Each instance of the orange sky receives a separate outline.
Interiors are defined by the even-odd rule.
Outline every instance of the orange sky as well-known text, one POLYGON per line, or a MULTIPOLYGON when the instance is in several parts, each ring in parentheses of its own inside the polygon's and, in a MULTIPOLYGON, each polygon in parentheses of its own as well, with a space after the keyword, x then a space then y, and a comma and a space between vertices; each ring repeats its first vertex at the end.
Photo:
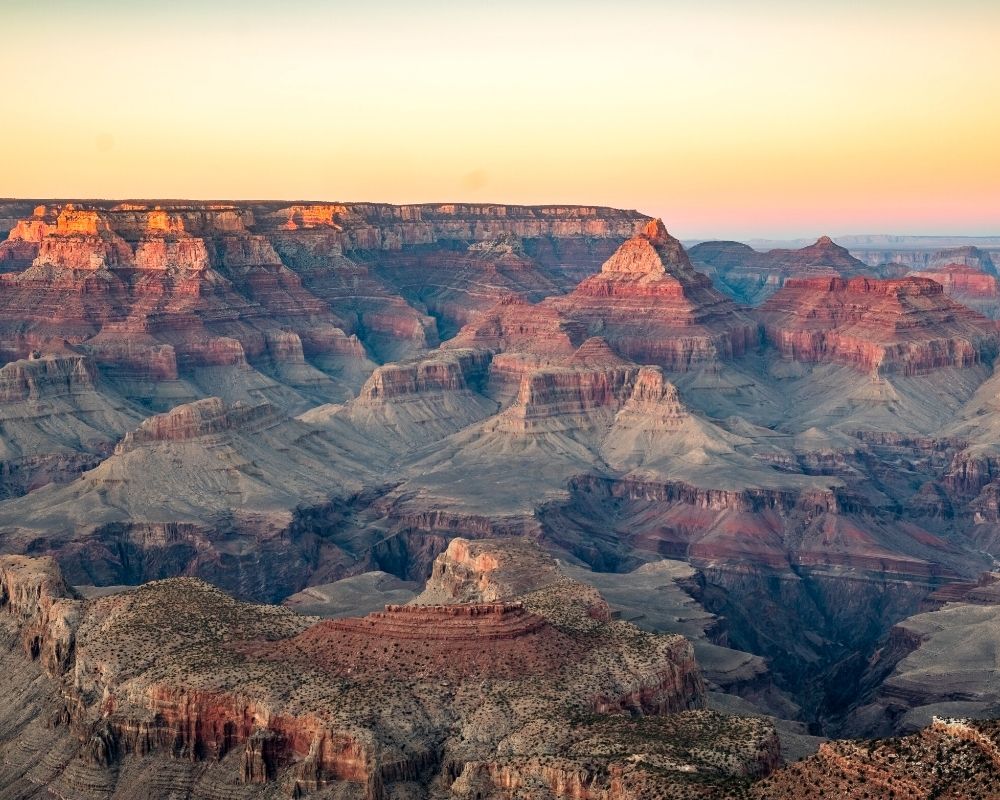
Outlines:
POLYGON ((1000 234, 1000 2, 790 2, 507 2, 305 2, 296 6, 262 1, 6 0, 0 7, 0 74, 4 74, 0 196, 258 198, 414 201, 476 200, 518 203, 558 202, 614 205, 659 214, 679 236, 777 236, 861 232, 1000 234))

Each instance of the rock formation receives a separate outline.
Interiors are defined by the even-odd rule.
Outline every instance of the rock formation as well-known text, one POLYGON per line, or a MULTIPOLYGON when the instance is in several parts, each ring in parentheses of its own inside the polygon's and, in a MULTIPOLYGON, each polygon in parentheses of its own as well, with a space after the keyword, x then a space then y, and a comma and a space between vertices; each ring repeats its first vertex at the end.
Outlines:
POLYGON ((813 244, 797 250, 781 249, 758 252, 747 245, 736 242, 703 242, 690 249, 690 256, 696 268, 711 276, 720 289, 741 302, 757 305, 783 286, 791 278, 807 278, 817 276, 837 276, 847 278, 858 275, 872 274, 872 270, 827 236, 822 236, 813 244))
POLYGON ((218 393, 230 400, 264 399, 298 411, 322 401, 342 400, 355 393, 374 366, 369 356, 384 360, 415 355, 438 343, 438 330, 428 308, 453 328, 512 291, 538 300, 566 283, 551 256, 561 250, 554 240, 581 239, 587 251, 614 248, 643 222, 641 215, 607 209, 562 207, 321 205, 281 207, 275 204, 52 203, 36 207, 30 216, 15 223, 0 248, 0 270, 6 271, 1 309, 0 353, 19 358, 33 351, 51 352, 66 341, 86 349, 126 395, 161 410, 176 402, 218 393), (548 267, 525 254, 529 245, 545 251, 548 267), (422 288, 437 285, 438 292, 424 297, 422 288))
POLYGON ((992 292, 987 250, 949 251, 919 263, 939 280, 900 275, 900 263, 872 271, 831 242, 761 253, 734 243, 703 243, 689 256, 658 220, 612 208, 458 205, 0 202, 0 552, 15 553, 0 572, 2 633, 0 787, 37 787, 37 796, 201 795, 396 797, 623 799, 742 791, 776 763, 778 738, 791 758, 814 750, 820 735, 905 734, 937 714, 992 713, 989 612, 998 595, 988 575, 1000 553, 1000 377, 991 374, 998 329, 953 298, 992 292), (285 602, 285 608, 245 606, 195 579, 208 580, 243 600, 285 602), (776 289, 761 309, 746 311, 714 288, 750 301, 776 289))
POLYGON ((217 398, 209 398, 151 417, 121 439, 110 457, 69 484, 40 489, 6 505, 0 525, 6 552, 30 549, 40 536, 76 584, 120 584, 190 573, 212 579, 242 595, 278 599, 300 589, 319 558, 350 565, 356 559, 316 535, 335 528, 352 495, 360 489, 367 469, 322 431, 290 419, 271 406, 228 405, 217 398))
POLYGON ((335 433, 345 428, 383 447, 387 456, 398 456, 408 450, 433 443, 496 412, 497 404, 482 394, 490 359, 487 351, 454 349, 440 352, 432 357, 378 367, 363 387, 358 397, 341 406, 320 406, 303 416, 304 420, 325 426, 335 433))
POLYGON ((319 622, 273 607, 245 605, 195 579, 173 579, 87 601, 77 599, 50 560, 0 559, 0 634, 15 646, 4 649, 1 685, 18 704, 0 711, 0 739, 6 755, 0 786, 66 794, 154 793, 162 781, 204 793, 255 790, 261 797, 302 796, 325 789, 346 796, 383 800, 408 787, 434 788, 457 797, 503 800, 527 785, 563 798, 585 785, 591 798, 641 797, 708 785, 723 793, 773 769, 781 758, 773 728, 763 720, 735 718, 700 710, 704 689, 688 643, 681 637, 650 634, 587 612, 594 592, 565 579, 506 603, 392 607, 364 618, 319 622), (511 659, 489 657, 497 647, 511 659))
POLYGON ((569 319, 583 324, 592 335, 601 335, 620 355, 641 363, 656 364, 671 370, 685 370, 702 363, 728 359, 742 354, 757 343, 757 325, 734 304, 716 291, 707 277, 695 271, 679 242, 668 234, 662 223, 657 220, 648 224, 641 233, 625 242, 603 265, 600 273, 585 280, 568 295, 544 301, 569 319))
MULTIPOLYGON (((874 696, 853 711, 845 729, 856 735, 875 736, 908 733, 931 724, 934 717, 1000 717, 1000 692, 997 688, 997 659, 1000 652, 1000 623, 997 616, 1000 600, 996 584, 997 576, 986 574, 985 580, 967 587, 939 609, 909 617, 894 626, 879 660, 872 668, 872 678, 879 678, 874 696)), ((948 590, 955 587, 946 587, 939 592, 943 600, 949 600, 948 590)))
POLYGON ((783 289, 764 304, 758 314, 768 339, 785 357, 806 362, 826 361, 847 364, 863 371, 916 374, 944 367, 966 367, 992 360, 997 348, 997 331, 992 323, 946 297, 940 285, 927 279, 913 278, 883 281, 865 278, 814 278, 788 280, 783 289))
POLYGON ((993 319, 1000 317, 1000 289, 996 275, 967 263, 951 263, 942 265, 934 265, 923 270, 912 273, 915 277, 927 278, 941 284, 946 295, 965 306, 993 319))
POLYGON ((851 800, 878 797, 924 800, 935 798, 982 800, 996 796, 1000 790, 1000 729, 997 722, 978 722, 961 719, 942 718, 919 733, 900 739, 889 739, 866 742, 840 741, 822 745, 818 753, 796 764, 788 766, 753 787, 749 795, 757 800, 784 800, 788 798, 807 798, 811 800, 832 796, 851 800))
POLYGON ((0 491, 4 496, 19 495, 48 484, 66 482, 85 470, 95 466, 110 453, 119 437, 141 419, 140 413, 102 383, 92 362, 80 354, 68 353, 63 355, 13 361, 0 368, 0 420, 4 428, 0 442, 0 470, 3 476, 0 491))

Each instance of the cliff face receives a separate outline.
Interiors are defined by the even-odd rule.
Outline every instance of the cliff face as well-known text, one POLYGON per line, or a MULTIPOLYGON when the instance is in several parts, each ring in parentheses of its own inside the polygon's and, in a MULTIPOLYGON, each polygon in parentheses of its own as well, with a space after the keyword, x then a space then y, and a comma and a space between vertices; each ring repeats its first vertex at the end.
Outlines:
POLYGON ((33 659, 38 659, 50 673, 59 674, 65 673, 73 663, 76 630, 79 620, 79 610, 73 590, 66 584, 54 560, 50 558, 36 559, 14 556, 9 556, 0 561, 0 608, 15 618, 24 651, 33 659))
POLYGON ((966 263, 951 263, 942 265, 934 265, 911 274, 917 277, 927 278, 941 284, 946 295, 958 302, 992 319, 1000 318, 1000 289, 997 278, 992 269, 988 273, 984 268, 966 263))
POLYGON ((0 492, 4 496, 17 496, 50 483, 62 483, 73 479, 81 472, 92 467, 109 454, 120 435, 139 421, 140 414, 112 391, 100 378, 92 361, 74 352, 56 356, 13 361, 0 368, 0 423, 4 426, 0 442, 0 492))
POLYGON ((907 374, 917 374, 945 367, 965 367, 992 360, 997 348, 997 330, 991 322, 947 298, 939 284, 918 278, 882 281, 865 278, 843 279, 790 279, 783 289, 761 307, 759 313, 767 338, 785 357, 808 362, 830 361, 847 364, 863 371, 897 371, 907 374))
POLYGON ((938 268, 952 264, 966 265, 988 274, 996 275, 996 248, 970 246, 944 247, 922 244, 917 239, 904 243, 885 242, 883 247, 872 247, 863 243, 852 249, 852 254, 872 267, 896 267, 908 271, 918 271, 938 268))
POLYGON ((642 233, 625 242, 603 266, 600 273, 585 280, 569 295, 544 301, 568 319, 583 324, 592 335, 601 335, 620 355, 638 362, 656 364, 672 370, 686 370, 702 364, 738 357, 758 343, 757 325, 733 303, 715 290, 707 277, 695 271, 679 242, 667 233, 661 221, 648 223, 642 233))
MULTIPOLYGON (((558 583, 561 576, 554 561, 538 547, 525 540, 514 539, 503 541, 476 541, 457 537, 450 542, 446 551, 436 558, 423 592, 413 601, 418 604, 485 602, 495 602, 558 583)), ((595 592, 595 603, 591 615, 597 618, 611 619, 606 605, 595 592)))
POLYGON ((232 209, 77 208, 71 204, 61 208, 51 225, 38 219, 39 239, 37 257, 25 271, 6 275, 0 347, 6 352, 21 356, 30 350, 48 351, 66 341, 89 350, 99 365, 107 367, 128 394, 141 396, 151 383, 193 376, 203 367, 234 367, 233 376, 251 375, 251 362, 296 389, 315 396, 337 396, 337 383, 315 367, 326 369, 345 389, 369 363, 359 342, 346 336, 328 307, 302 289, 301 281, 284 265, 265 238, 246 230, 253 214, 232 209), (268 342, 281 333, 299 338, 301 350, 317 364, 307 369, 303 359, 285 359, 286 353, 269 349, 268 342))
POLYGON ((397 785, 439 787, 459 797, 504 798, 543 775, 558 798, 586 785, 588 796, 628 798, 687 787, 692 777, 674 762, 679 752, 697 749, 701 775, 720 786, 771 770, 779 758, 773 727, 761 720, 743 720, 703 711, 703 686, 688 643, 679 636, 656 636, 586 612, 593 591, 567 580, 503 603, 438 606, 394 606, 365 618, 318 623, 276 607, 242 605, 200 581, 178 578, 87 601, 74 597, 51 560, 0 559, 0 633, 20 638, 21 645, 4 654, 4 681, 21 693, 32 691, 16 682, 29 676, 35 693, 22 707, 18 723, 0 712, 0 740, 12 756, 0 778, 0 786, 13 788, 31 768, 19 755, 28 747, 69 755, 32 772, 31 785, 68 795, 85 791, 131 798, 153 790, 166 763, 169 777, 202 792, 256 788, 262 797, 301 796, 326 788, 373 800, 394 797, 397 785), (632 752, 650 754, 649 762, 621 757, 621 742, 632 752), (506 648, 513 660, 487 657, 494 647, 506 648), (479 659, 456 658, 455 647, 479 659), (373 654, 392 649, 388 662, 373 654))
POLYGON ((491 240, 507 235, 522 238, 627 238, 649 218, 635 212, 589 206, 511 206, 488 204, 439 204, 401 205, 349 203, 345 204, 315 204, 274 210, 271 221, 287 230, 329 227, 337 228, 344 250, 390 250, 447 240, 472 242, 491 240))
POLYGON ((868 681, 875 686, 869 698, 851 713, 844 728, 845 734, 872 736, 906 734, 930 724, 935 716, 956 715, 980 718, 995 716, 1000 697, 995 682, 996 657, 1000 650, 1000 635, 995 617, 1000 605, 996 575, 987 573, 976 583, 945 586, 929 598, 925 605, 933 609, 904 619, 893 628, 880 658, 869 669, 868 681), (948 681, 938 679, 940 672, 948 673, 948 681))
MULTIPOLYGON (((560 271, 527 255, 526 245, 565 239, 616 246, 645 219, 638 214, 607 209, 562 207, 322 205, 281 207, 276 204, 80 204, 56 202, 37 207, 29 217, 14 224, 0 251, 0 267, 7 272, 0 310, 0 352, 22 357, 32 350, 48 352, 65 341, 85 347, 130 396, 146 401, 152 392, 161 407, 170 403, 159 381, 182 379, 190 400, 207 380, 201 368, 228 367, 224 379, 216 369, 207 379, 240 391, 254 393, 270 380, 286 388, 283 403, 299 411, 312 402, 343 399, 358 389, 374 365, 369 357, 391 359, 413 355, 438 344, 436 316, 451 330, 510 293, 538 299, 560 290, 560 271), (299 338, 292 349, 269 346, 278 336, 299 338)), ((281 391, 269 388, 272 401, 281 391)))
POLYGON ((25 551, 39 535, 75 582, 86 584, 134 583, 180 574, 194 574, 215 581, 238 594, 278 599, 301 589, 321 558, 332 571, 356 560, 327 538, 337 530, 371 472, 329 434, 289 418, 271 405, 228 404, 211 397, 151 417, 121 439, 108 459, 68 484, 30 493, 4 506, 2 523, 7 549, 25 551))

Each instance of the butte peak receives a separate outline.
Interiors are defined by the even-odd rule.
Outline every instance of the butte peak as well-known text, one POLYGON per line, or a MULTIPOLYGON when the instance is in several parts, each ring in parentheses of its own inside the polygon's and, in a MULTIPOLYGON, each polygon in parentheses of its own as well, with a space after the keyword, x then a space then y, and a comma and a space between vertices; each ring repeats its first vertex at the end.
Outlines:
POLYGON ((824 266, 836 269, 841 275, 848 275, 856 271, 855 267, 860 263, 852 256, 846 248, 838 244, 829 236, 823 235, 818 238, 814 244, 805 247, 797 251, 771 251, 765 256, 783 255, 794 264, 796 261, 798 267, 824 266))
POLYGON ((672 274, 679 270, 690 271, 692 267, 687 255, 679 240, 670 235, 660 219, 649 220, 640 233, 623 243, 618 249, 602 266, 602 274, 609 275, 645 276, 655 277, 672 274))
POLYGON ((655 245, 662 245, 668 242, 672 238, 666 229, 662 219, 656 218, 648 222, 644 227, 641 235, 648 239, 655 245))

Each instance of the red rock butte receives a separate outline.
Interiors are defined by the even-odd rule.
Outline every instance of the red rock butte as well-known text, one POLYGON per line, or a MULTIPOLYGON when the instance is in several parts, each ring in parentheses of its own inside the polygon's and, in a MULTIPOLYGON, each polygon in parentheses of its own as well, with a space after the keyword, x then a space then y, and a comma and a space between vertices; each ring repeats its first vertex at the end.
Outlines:
POLYGON ((913 277, 918 277, 932 280, 942 285, 946 294, 964 299, 987 298, 996 298, 1000 293, 996 276, 986 273, 974 266, 958 263, 954 263, 943 266, 930 268, 913 273, 913 277))
POLYGON ((621 355, 640 363, 654 364, 675 370, 687 370, 699 365, 742 355, 758 341, 758 328, 751 318, 732 301, 714 289, 710 279, 694 269, 679 241, 670 235, 660 220, 652 220, 638 234, 623 243, 603 265, 600 273, 587 278, 566 296, 549 298, 541 306, 557 309, 563 317, 582 325, 593 335, 600 335, 621 355))
POLYGON ((757 312, 769 342, 779 349, 782 355, 799 361, 842 363, 865 371, 878 370, 917 374, 944 367, 965 367, 991 360, 996 351, 998 339, 996 323, 947 298, 941 285, 925 278, 911 277, 887 280, 868 278, 819 277, 788 280, 783 288, 765 302, 757 312))

